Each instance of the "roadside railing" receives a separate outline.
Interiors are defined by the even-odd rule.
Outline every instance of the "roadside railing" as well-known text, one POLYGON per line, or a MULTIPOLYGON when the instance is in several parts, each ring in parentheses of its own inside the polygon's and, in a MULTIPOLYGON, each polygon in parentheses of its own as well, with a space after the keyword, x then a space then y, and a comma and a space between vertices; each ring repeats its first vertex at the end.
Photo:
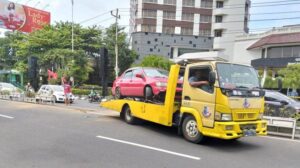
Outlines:
POLYGON ((264 116, 264 119, 267 120, 268 130, 268 134, 272 135, 285 136, 292 137, 290 138, 294 139, 300 135, 297 134, 300 134, 300 128, 298 127, 297 126, 297 120, 292 118, 273 117, 269 116, 264 116))
POLYGON ((45 104, 49 103, 53 105, 55 104, 55 99, 51 96, 40 96, 32 97, 28 97, 24 95, 19 96, 11 95, 1 95, 0 93, 0 99, 4 100, 8 100, 17 101, 33 103, 38 104, 45 104))

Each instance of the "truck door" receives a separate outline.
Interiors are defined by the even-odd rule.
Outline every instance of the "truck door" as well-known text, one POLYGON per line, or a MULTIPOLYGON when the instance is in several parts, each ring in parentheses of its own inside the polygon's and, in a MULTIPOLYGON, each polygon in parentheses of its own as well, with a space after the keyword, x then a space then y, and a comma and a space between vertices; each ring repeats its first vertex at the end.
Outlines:
POLYGON ((200 118, 202 119, 202 123, 204 127, 210 127, 210 128, 214 127, 215 104, 215 91, 214 86, 212 86, 208 83, 209 79, 208 80, 210 71, 212 71, 212 67, 208 65, 198 65, 196 66, 191 66, 187 67, 187 69, 185 73, 183 91, 183 104, 185 107, 189 107, 194 109, 198 111, 198 114, 200 114, 200 118))

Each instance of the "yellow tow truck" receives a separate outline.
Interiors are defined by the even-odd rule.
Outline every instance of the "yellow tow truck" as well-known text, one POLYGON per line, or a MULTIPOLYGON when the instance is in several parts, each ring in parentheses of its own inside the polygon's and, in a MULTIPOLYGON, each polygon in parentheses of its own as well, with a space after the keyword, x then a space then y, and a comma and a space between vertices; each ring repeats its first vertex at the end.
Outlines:
POLYGON ((171 66, 167 86, 164 103, 157 103, 142 101, 135 99, 114 99, 101 102, 100 106, 120 112, 120 116, 129 124, 135 124, 140 120, 144 120, 170 127, 177 126, 179 134, 183 135, 186 140, 195 143, 201 143, 207 137, 212 137, 222 139, 237 139, 241 137, 248 136, 267 135, 267 122, 262 120, 264 109, 264 92, 260 87, 257 73, 253 67, 244 65, 230 63, 222 61, 209 61, 205 60, 191 63, 186 63, 183 65, 176 64, 171 66), (196 70, 206 74, 209 85, 198 87, 191 86, 190 81, 196 70), (179 78, 183 78, 182 91, 182 97, 180 101, 175 98, 177 83, 179 78))

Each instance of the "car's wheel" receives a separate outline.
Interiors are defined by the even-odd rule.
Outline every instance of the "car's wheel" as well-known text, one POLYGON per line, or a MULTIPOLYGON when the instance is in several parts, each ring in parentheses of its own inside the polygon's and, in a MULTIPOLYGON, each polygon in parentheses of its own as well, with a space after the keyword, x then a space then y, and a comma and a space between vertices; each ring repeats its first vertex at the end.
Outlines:
POLYGON ((124 119, 126 123, 131 124, 137 124, 138 120, 138 119, 133 116, 132 115, 131 110, 129 106, 126 106, 124 110, 124 119))
POLYGON ((152 100, 153 96, 153 92, 151 87, 150 86, 146 86, 145 89, 144 93, 145 91, 144 96, 147 101, 148 100, 152 100))
POLYGON ((197 124, 197 122, 194 117, 190 116, 186 116, 184 120, 182 126, 182 131, 185 139, 191 142, 196 143, 200 143, 204 141, 205 139, 205 138, 202 134, 198 129, 197 124))
POLYGON ((115 92, 115 98, 118 99, 122 99, 123 97, 121 94, 120 88, 118 87, 116 87, 115 92))

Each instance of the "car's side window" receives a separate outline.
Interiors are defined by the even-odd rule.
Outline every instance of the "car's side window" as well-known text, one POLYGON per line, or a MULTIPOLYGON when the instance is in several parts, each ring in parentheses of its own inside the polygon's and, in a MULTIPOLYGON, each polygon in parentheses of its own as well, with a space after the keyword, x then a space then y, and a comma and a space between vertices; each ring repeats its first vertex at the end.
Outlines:
POLYGON ((123 79, 131 79, 133 75, 133 72, 131 71, 127 71, 124 76, 123 79))
POLYGON ((269 97, 265 96, 265 101, 276 101, 276 99, 269 97))

